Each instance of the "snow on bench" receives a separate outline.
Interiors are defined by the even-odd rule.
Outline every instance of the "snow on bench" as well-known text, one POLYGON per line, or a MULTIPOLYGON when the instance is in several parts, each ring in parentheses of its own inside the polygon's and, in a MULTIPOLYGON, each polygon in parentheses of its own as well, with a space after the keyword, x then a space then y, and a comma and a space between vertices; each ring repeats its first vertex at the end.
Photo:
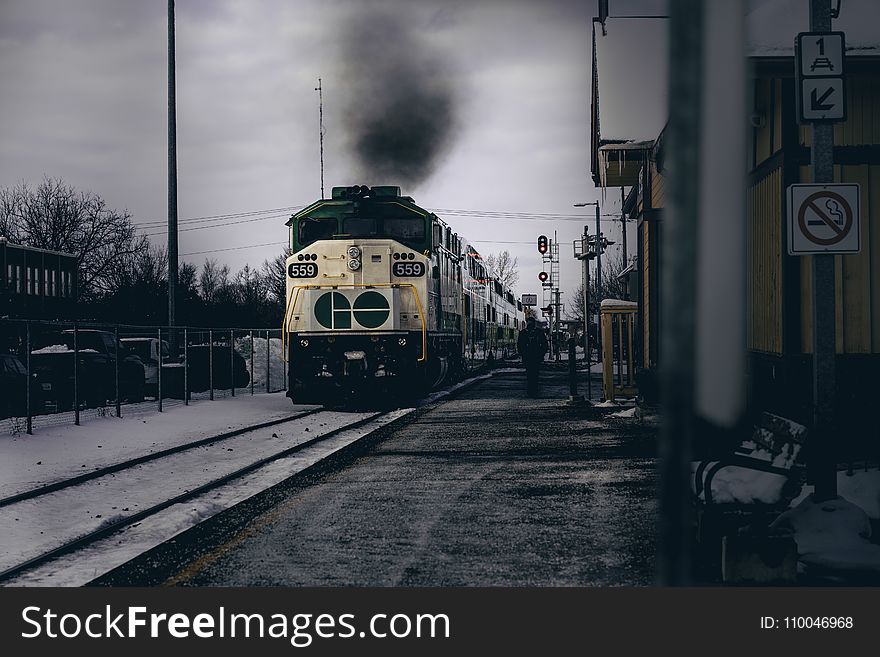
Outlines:
POLYGON ((742 442, 732 453, 713 460, 696 461, 691 464, 691 478, 692 492, 699 503, 706 504, 787 506, 792 499, 797 496, 802 486, 803 465, 800 458, 806 431, 806 427, 785 418, 765 412, 750 438, 742 442))

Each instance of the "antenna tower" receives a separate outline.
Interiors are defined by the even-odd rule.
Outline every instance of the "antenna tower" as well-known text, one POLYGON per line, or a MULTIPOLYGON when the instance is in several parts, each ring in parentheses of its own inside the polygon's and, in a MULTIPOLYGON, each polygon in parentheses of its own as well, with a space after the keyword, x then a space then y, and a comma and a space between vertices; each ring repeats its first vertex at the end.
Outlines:
POLYGON ((324 158, 323 139, 324 135, 323 116, 322 79, 318 77, 318 85, 315 89, 319 95, 319 132, 320 154, 320 168, 321 190, 321 198, 324 199, 324 158))

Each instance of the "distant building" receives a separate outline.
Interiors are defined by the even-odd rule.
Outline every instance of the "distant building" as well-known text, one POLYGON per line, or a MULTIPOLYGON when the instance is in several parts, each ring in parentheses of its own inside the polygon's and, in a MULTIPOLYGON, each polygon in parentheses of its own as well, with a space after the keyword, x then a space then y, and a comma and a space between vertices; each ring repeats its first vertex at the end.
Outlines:
MULTIPOLYGON (((748 396, 751 411, 772 411, 808 425, 812 424, 812 319, 811 256, 789 255, 786 222, 789 185, 810 182, 811 136, 809 125, 798 123, 794 51, 795 35, 807 27, 809 4, 792 0, 769 0, 750 11, 746 49, 749 58, 751 105, 741 116, 749 131, 745 226, 747 233, 746 252, 748 396)), ((873 406, 880 358, 880 112, 880 41, 875 30, 874 3, 845 3, 833 27, 846 33, 846 120, 834 124, 834 177, 838 182, 859 183, 861 195, 859 222, 863 241, 860 253, 835 256, 836 388, 835 410, 840 456, 875 454, 880 436, 873 406)), ((623 209, 629 219, 637 223, 637 261, 628 275, 632 299, 638 303, 635 369, 654 369, 662 362, 660 326, 662 298, 661 264, 670 244, 664 242, 665 182, 667 149, 662 130, 653 141, 600 138, 598 108, 598 70, 593 71, 592 175, 596 185, 605 188, 630 187, 623 209)), ((641 97, 639 85, 633 85, 633 102, 649 103, 655 100, 641 97)))
POLYGON ((0 237, 0 318, 27 319, 59 319, 72 317, 78 293, 77 276, 77 257, 70 254, 12 244, 4 237, 0 237))

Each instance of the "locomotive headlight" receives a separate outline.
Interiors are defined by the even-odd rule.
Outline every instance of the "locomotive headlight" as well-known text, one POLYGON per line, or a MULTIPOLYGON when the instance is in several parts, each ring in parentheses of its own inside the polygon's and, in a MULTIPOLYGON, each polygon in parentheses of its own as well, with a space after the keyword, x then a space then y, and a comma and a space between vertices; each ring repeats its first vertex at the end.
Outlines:
POLYGON ((359 259, 353 258, 348 261, 348 268, 353 271, 355 271, 359 269, 361 265, 361 263, 359 259))
POLYGON ((301 339, 300 342, 301 347, 306 348, 309 346, 309 340, 307 339, 301 339))
POLYGON ((352 245, 352 246, 348 247, 347 252, 349 259, 356 260, 360 258, 361 253, 360 249, 356 246, 352 245))
POLYGON ((402 337, 398 339, 398 344, 401 346, 405 346, 407 343, 407 339, 404 337, 402 337))

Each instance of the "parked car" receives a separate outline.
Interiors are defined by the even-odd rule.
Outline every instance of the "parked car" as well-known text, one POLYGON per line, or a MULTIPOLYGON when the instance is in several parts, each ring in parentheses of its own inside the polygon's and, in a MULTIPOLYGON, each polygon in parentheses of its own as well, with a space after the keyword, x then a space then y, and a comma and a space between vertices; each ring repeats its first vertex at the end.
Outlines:
MULTIPOLYGON (((113 333, 99 330, 83 329, 77 331, 76 398, 87 407, 97 407, 116 397, 116 370, 118 358, 119 398, 133 402, 143 401, 145 388, 144 366, 139 357, 130 353, 118 343, 113 333)), ((66 330, 38 335, 35 340, 35 347, 31 352, 31 368, 38 374, 44 399, 48 408, 54 407, 57 411, 73 409, 74 395, 74 330, 66 330)))
POLYGON ((186 363, 187 368, 188 386, 190 392, 204 392, 210 388, 211 352, 213 352, 213 389, 229 389, 232 381, 237 389, 249 385, 250 377, 246 361, 243 357, 228 346, 218 345, 194 345, 188 347, 186 363))
POLYGON ((27 415, 27 389, 30 385, 31 395, 31 413, 35 414, 43 409, 42 390, 36 374, 35 373, 28 377, 26 368, 15 354, 0 354, 0 419, 10 417, 27 415))
MULTIPOLYGON (((159 345, 159 339, 150 337, 127 337, 119 339, 123 345, 130 353, 139 357, 144 366, 145 380, 145 395, 152 397, 158 397, 159 345)), ((163 365, 170 364, 170 354, 168 341, 162 340, 161 353, 163 365)))

